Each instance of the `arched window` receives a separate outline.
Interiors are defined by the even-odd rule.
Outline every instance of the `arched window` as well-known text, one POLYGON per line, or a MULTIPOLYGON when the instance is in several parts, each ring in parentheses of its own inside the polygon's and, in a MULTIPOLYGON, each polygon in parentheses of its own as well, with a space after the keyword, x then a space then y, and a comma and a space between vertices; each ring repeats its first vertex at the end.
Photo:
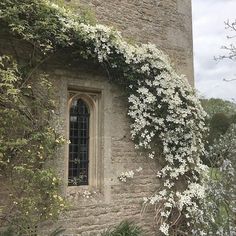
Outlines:
POLYGON ((70 141, 69 148, 69 164, 68 181, 68 185, 72 186, 87 185, 89 184, 89 128, 90 112, 89 107, 83 99, 79 98, 73 100, 70 107, 69 116, 69 137, 70 141))

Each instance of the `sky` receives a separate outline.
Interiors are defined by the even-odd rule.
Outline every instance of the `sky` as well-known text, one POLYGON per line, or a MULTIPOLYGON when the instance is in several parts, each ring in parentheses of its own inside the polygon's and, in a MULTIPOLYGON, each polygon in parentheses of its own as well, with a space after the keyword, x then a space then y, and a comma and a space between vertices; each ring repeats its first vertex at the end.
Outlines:
POLYGON ((236 19, 236 0, 192 0, 193 22, 193 33, 194 55, 195 85, 200 94, 208 98, 212 97, 225 99, 233 101, 236 101, 236 61, 227 60, 219 61, 214 60, 214 57, 227 53, 222 48, 223 45, 228 45, 231 43, 236 43, 236 38, 229 40, 226 35, 233 35, 233 32, 225 29, 224 22, 228 20, 232 21, 236 19), (235 78, 235 81, 225 82, 224 79, 230 80, 235 78))

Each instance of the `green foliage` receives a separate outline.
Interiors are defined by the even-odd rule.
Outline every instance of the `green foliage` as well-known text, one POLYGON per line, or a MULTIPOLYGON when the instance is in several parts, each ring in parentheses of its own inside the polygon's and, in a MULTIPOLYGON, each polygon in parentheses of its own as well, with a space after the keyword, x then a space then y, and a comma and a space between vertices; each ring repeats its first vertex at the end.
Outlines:
POLYGON ((236 113, 230 116, 230 121, 232 124, 236 124, 236 113))
POLYGON ((79 15, 79 19, 82 21, 87 23, 88 24, 93 25, 97 23, 95 13, 89 6, 81 4, 79 0, 75 1, 57 0, 51 0, 49 1, 58 5, 63 8, 69 9, 72 12, 77 15, 79 15))
POLYGON ((26 234, 30 228, 35 226, 41 221, 50 218, 56 218, 65 207, 64 199, 58 195, 59 185, 59 180, 54 171, 46 167, 46 163, 55 157, 55 153, 59 146, 66 141, 55 131, 50 122, 53 120, 55 108, 52 99, 51 84, 46 80, 45 76, 26 81, 21 78, 21 74, 14 63, 12 63, 9 57, 4 56, 0 58, 0 152, 0 170, 1 176, 4 181, 2 187, 8 194, 5 205, 1 207, 1 221, 3 224, 8 222, 19 231, 26 234))
POLYGON ((217 113, 213 115, 211 120, 210 123, 210 127, 211 129, 216 131, 220 133, 221 134, 225 134, 228 129, 230 125, 230 118, 226 115, 223 113, 217 113))
POLYGON ((236 223, 236 198, 235 200, 236 189, 236 129, 235 125, 231 125, 227 132, 212 144, 209 149, 208 156, 209 160, 211 160, 210 165, 211 165, 210 172, 210 180, 208 184, 207 195, 207 201, 205 212, 205 219, 208 224, 206 231, 208 236, 223 235, 228 236, 235 235, 236 223), (212 167, 219 166, 216 168, 212 167))
POLYGON ((125 221, 123 221, 117 226, 113 229, 109 229, 101 235, 104 236, 140 236, 142 235, 142 231, 140 227, 136 226, 133 222, 125 221))
POLYGON ((83 5, 77 2, 76 1, 76 6, 73 6, 73 5, 69 8, 73 11, 78 15, 78 14, 80 15, 80 19, 87 23, 87 24, 94 25, 98 22, 97 21, 96 18, 95 13, 89 6, 83 5))
MULTIPOLYGON (((9 228, 2 232, 0 232, 0 236, 22 236, 22 233, 14 231, 10 226, 9 228)), ((64 233, 65 229, 60 226, 61 227, 59 227, 52 232, 50 232, 46 235, 49 236, 60 236, 63 231, 64 233)), ((34 234, 36 233, 31 231, 32 235, 36 235, 34 234)), ((36 231, 37 233, 37 228, 36 231)), ((25 235, 24 233, 23 235, 25 235)), ((29 235, 31 235, 30 233, 29 235)))
POLYGON ((210 168, 210 180, 208 183, 205 214, 204 213, 205 220, 208 224, 205 230, 208 236, 223 235, 227 236, 234 235, 236 227, 235 208, 236 204, 235 200, 236 188, 236 174, 236 129, 235 124, 236 110, 236 106, 234 103, 220 99, 202 99, 202 104, 209 115, 208 123, 209 127, 209 135, 207 139, 208 141, 206 145, 207 149, 207 160, 205 160, 210 168))
POLYGON ((11 228, 6 229, 4 232, 0 232, 0 236, 17 236, 11 228))
POLYGON ((56 4, 61 7, 64 7, 65 6, 65 2, 67 1, 64 0, 48 0, 51 2, 56 4))
POLYGON ((0 1, 1 17, 5 23, 11 24, 11 30, 21 36, 26 40, 34 40, 35 44, 46 52, 51 50, 58 45, 62 45, 66 46, 69 41, 69 37, 65 37, 65 34, 60 34, 60 30, 62 26, 58 19, 59 15, 56 14, 56 10, 46 8, 43 1, 36 1, 32 0, 28 1, 27 0, 28 4, 22 4, 25 2, 21 0, 13 0, 9 1, 0 1))
POLYGON ((89 16, 87 15, 91 15, 88 10, 81 10, 81 16, 76 14, 72 14, 70 10, 65 7, 60 7, 57 5, 52 3, 50 8, 47 0, 27 0, 29 1, 21 0, 10 0, 8 1, 0 1, 0 18, 2 22, 4 22, 8 29, 13 33, 20 36, 25 40, 31 42, 35 47, 39 49, 38 52, 45 54, 53 52, 61 48, 65 48, 73 44, 80 35, 72 30, 71 29, 73 23, 72 19, 78 22, 82 22, 86 23, 89 16))
POLYGON ((236 113, 236 104, 232 102, 225 100, 216 98, 212 98, 210 99, 201 99, 201 103, 205 111, 206 111, 210 118, 217 113, 223 113, 228 116, 230 116, 236 113))
POLYGON ((209 134, 209 139, 208 137, 209 144, 212 144, 215 139, 219 139, 220 136, 226 133, 229 127, 230 127, 231 121, 229 117, 226 114, 222 113, 215 113, 210 120, 209 129, 210 127, 209 134))
MULTIPOLYGON (((202 99, 201 101, 202 105, 208 114, 208 118, 206 122, 209 128, 209 132, 206 138, 205 148, 209 151, 210 146, 218 142, 222 135, 224 135, 228 130, 231 125, 231 124, 236 123, 236 104, 225 100, 212 98, 210 99, 202 99)), ((210 166, 214 163, 216 164, 215 160, 209 160, 209 156, 207 160, 204 158, 203 162, 210 166)))

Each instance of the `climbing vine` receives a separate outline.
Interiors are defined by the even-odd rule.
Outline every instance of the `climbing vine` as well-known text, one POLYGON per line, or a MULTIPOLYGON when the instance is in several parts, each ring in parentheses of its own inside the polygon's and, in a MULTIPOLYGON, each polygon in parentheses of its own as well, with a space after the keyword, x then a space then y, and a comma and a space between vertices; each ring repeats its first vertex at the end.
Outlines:
POLYGON ((187 235, 192 234, 203 235, 203 231, 199 233, 198 226, 203 223, 203 216, 202 205, 204 201, 205 191, 203 180, 203 176, 207 169, 201 162, 200 158, 204 153, 203 139, 205 114, 191 87, 184 76, 178 75, 173 68, 167 56, 154 45, 150 44, 136 44, 132 45, 126 42, 118 32, 112 28, 101 25, 91 25, 80 17, 65 8, 56 5, 46 0, 2 0, 0 4, 0 21, 8 29, 10 33, 32 44, 37 52, 37 63, 41 62, 62 48, 71 48, 75 58, 82 58, 99 63, 107 70, 110 79, 126 88, 128 95, 129 109, 128 114, 131 119, 131 135, 137 151, 141 152, 149 158, 158 161, 160 168, 155 172, 161 184, 157 189, 153 189, 153 195, 144 198, 144 205, 151 205, 156 211, 155 219, 159 230, 165 235, 187 235))
POLYGON ((42 75, 32 81, 28 81, 22 80, 21 74, 16 65, 8 56, 1 56, 0 59, 0 166, 1 188, 1 195, 5 190, 5 199, 3 207, 0 205, 0 226, 10 225, 12 229, 23 234, 27 234, 36 227, 39 222, 48 219, 58 218, 58 216, 65 207, 65 200, 58 194, 59 188, 59 179, 53 170, 44 166, 48 161, 52 160, 58 147, 65 142, 64 138, 53 128, 50 121, 54 116, 55 105, 51 99, 51 85, 45 76, 42 75), (32 85, 37 83, 37 87, 32 85))

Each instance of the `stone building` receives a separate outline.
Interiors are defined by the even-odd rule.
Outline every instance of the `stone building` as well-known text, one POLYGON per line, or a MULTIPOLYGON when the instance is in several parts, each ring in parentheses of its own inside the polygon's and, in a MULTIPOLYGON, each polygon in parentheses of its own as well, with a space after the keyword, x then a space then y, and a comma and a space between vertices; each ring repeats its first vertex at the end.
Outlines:
MULTIPOLYGON (((62 150, 55 164, 64 182, 63 192, 71 202, 71 210, 57 223, 67 230, 62 235, 69 236, 87 236, 97 235, 109 226, 115 225, 126 219, 131 219, 143 228, 148 236, 155 235, 153 216, 152 212, 141 214, 143 196, 149 196, 152 192, 153 186, 158 184, 152 169, 153 163, 149 162, 135 151, 133 142, 130 138, 129 118, 127 116, 127 98, 120 87, 109 82, 106 72, 99 67, 81 62, 80 66, 72 66, 68 69, 61 55, 61 60, 53 61, 45 68, 54 82, 58 105, 62 123, 60 127, 61 132, 69 138, 71 143, 62 150), (130 170, 135 170, 134 178, 125 183, 118 180, 120 173, 130 170), (80 122, 75 123, 80 115, 80 122), (78 139, 82 146, 78 146, 78 139)), ((155 44, 169 55, 179 72, 187 75, 189 81, 193 86, 193 66, 191 0, 81 0, 80 4, 89 6, 94 12, 99 23, 112 26, 121 31, 126 38, 145 43, 150 42, 155 44)), ((66 1, 76 8, 79 0, 66 1)))

